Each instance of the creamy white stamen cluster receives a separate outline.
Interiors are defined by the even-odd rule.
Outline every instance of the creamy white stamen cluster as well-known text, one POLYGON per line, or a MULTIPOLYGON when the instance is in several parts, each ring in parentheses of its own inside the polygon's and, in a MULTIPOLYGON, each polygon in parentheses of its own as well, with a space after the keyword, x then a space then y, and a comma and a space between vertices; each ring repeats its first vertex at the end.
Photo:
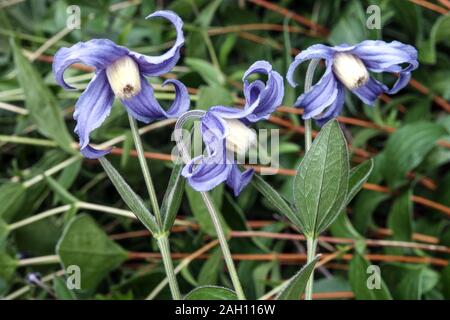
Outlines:
POLYGON ((369 79, 369 74, 367 69, 362 61, 356 56, 352 54, 344 52, 340 52, 335 54, 333 64, 333 70, 338 79, 349 89, 352 90, 360 87, 366 84, 369 79))
POLYGON ((141 82, 139 70, 138 66, 132 58, 128 56, 124 56, 113 63, 107 67, 106 72, 107 77, 110 85, 116 97, 120 99, 129 99, 136 95, 140 92, 141 88, 141 82))
POLYGON ((231 151, 235 152, 239 155, 244 155, 251 146, 256 145, 257 140, 257 136, 254 130, 250 129, 239 120, 233 119, 225 119, 228 129, 228 134, 226 138, 226 148, 231 151))

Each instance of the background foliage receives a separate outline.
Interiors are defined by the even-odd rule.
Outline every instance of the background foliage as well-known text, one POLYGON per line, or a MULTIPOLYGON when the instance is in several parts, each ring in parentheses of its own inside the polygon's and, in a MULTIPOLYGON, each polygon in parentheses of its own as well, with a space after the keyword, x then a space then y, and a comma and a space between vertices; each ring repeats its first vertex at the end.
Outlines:
MULTIPOLYGON (((396 0, 346 1, 332 0, 270 2, 261 0, 241 1, 224 0, 128 1, 76 1, 81 9, 81 30, 65 30, 69 1, 9 1, 0 1, 0 164, 0 296, 11 298, 54 299, 117 299, 170 298, 167 286, 159 292, 158 286, 164 279, 164 273, 155 244, 144 227, 133 218, 97 161, 81 159, 73 148, 74 136, 73 106, 80 92, 65 92, 55 84, 51 71, 52 56, 58 48, 94 38, 109 38, 138 52, 155 55, 170 47, 175 32, 163 21, 145 21, 145 16, 157 9, 172 9, 185 21, 186 42, 179 65, 167 77, 177 77, 190 88, 192 108, 206 108, 215 104, 236 105, 241 103, 241 77, 250 64, 259 59, 269 60, 276 70, 284 75, 294 55, 314 43, 336 44, 357 42, 367 39, 396 40, 414 45, 419 49, 420 68, 414 72, 410 85, 392 98, 382 97, 373 109, 347 94, 345 113, 339 120, 349 143, 352 167, 373 156, 375 165, 368 182, 319 242, 319 251, 324 255, 316 275, 315 298, 404 299, 450 299, 450 269, 448 262, 450 251, 450 137, 450 59, 449 55, 450 23, 448 1, 418 1, 396 0), (82 290, 68 291, 62 268, 74 264, 82 268, 82 290), (382 289, 367 290, 367 266, 379 264, 383 278, 382 289), (366 8, 374 3, 381 8, 381 30, 368 30, 366 8), (47 218, 34 222, 26 219, 44 212, 47 218)), ((212 192, 215 203, 223 215, 241 279, 248 298, 260 297, 296 273, 306 260, 304 238, 250 185, 237 199, 226 188, 218 187, 212 192)), ((178 277, 182 292, 186 293, 199 285, 220 285, 231 288, 208 216, 197 194, 187 187, 171 238, 172 253, 181 265, 178 277)), ((282 171, 264 178, 292 202, 293 174, 303 155, 303 128, 297 110, 289 108, 301 91, 287 86, 283 107, 260 127, 281 129, 280 159, 282 171)), ((148 202, 137 159, 131 149, 133 145, 124 109, 117 102, 110 117, 94 134, 93 140, 100 143, 114 139, 111 143, 117 147, 108 157, 137 192, 148 202)), ((170 160, 172 120, 147 127, 143 139, 161 203, 172 167, 170 160)), ((92 76, 91 69, 79 65, 65 72, 71 83, 82 89, 92 76)), ((152 79, 159 99, 168 104, 174 93, 159 87, 162 79, 152 79)), ((389 83, 396 78, 385 76, 383 80, 389 83)))

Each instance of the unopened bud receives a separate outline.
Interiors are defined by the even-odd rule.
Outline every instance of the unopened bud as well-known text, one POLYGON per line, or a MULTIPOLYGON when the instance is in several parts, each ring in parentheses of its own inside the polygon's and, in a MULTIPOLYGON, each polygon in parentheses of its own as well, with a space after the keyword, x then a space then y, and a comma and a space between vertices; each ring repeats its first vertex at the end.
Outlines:
POLYGON ((120 58, 113 63, 107 67, 106 72, 109 83, 116 97, 120 99, 127 99, 131 98, 140 92, 141 88, 141 82, 139 70, 138 66, 132 58, 128 56, 123 56, 125 57, 120 58))
POLYGON ((348 89, 352 90, 360 87, 366 84, 369 79, 369 74, 367 69, 362 61, 356 56, 352 54, 344 52, 340 52, 335 55, 333 63, 333 70, 335 74, 338 78, 348 89))

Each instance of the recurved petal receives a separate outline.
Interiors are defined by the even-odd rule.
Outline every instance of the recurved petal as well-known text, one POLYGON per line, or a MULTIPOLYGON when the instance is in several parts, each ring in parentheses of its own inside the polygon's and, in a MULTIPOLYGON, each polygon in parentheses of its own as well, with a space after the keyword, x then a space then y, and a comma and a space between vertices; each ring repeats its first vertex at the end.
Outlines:
POLYGON ((168 72, 175 66, 179 59, 181 47, 184 45, 184 37, 182 27, 183 23, 180 17, 175 13, 171 11, 161 10, 147 16, 147 19, 157 17, 161 17, 170 21, 175 27, 177 35, 174 45, 165 53, 159 56, 149 56, 140 54, 136 52, 130 52, 130 55, 134 57, 139 64, 140 70, 144 75, 151 76, 157 76, 168 72))
POLYGON ((358 56, 364 63, 369 70, 373 72, 410 72, 418 67, 417 55, 417 51, 413 46, 401 43, 397 41, 393 41, 389 43, 379 40, 366 40, 355 46, 350 52, 358 56), (402 68, 401 64, 406 64, 406 66, 402 68))
POLYGON ((316 59, 322 59, 329 60, 333 58, 334 50, 333 48, 321 44, 311 45, 308 49, 302 51, 296 56, 294 60, 289 67, 286 77, 288 81, 292 87, 296 87, 298 85, 294 79, 294 74, 297 67, 302 63, 307 60, 316 59))
POLYGON ((320 114, 314 118, 319 126, 322 126, 327 122, 332 119, 337 117, 342 111, 344 105, 345 99, 345 89, 343 85, 339 82, 337 84, 337 94, 336 98, 332 104, 324 111, 320 114))
POLYGON ((321 79, 314 85, 311 88, 308 92, 302 94, 296 101, 295 106, 298 107, 304 108, 305 111, 303 115, 303 119, 307 119, 315 117, 322 113, 325 109, 329 107, 336 101, 338 94, 338 82, 333 73, 329 64, 326 70, 321 79))
POLYGON ((226 182, 229 187, 232 188, 235 197, 237 197, 241 192, 250 182, 252 178, 254 173, 254 169, 248 169, 243 172, 242 173, 237 164, 231 164, 231 169, 226 182))
POLYGON ((147 123, 158 119, 169 118, 175 118, 188 110, 190 102, 187 89, 180 81, 172 79, 166 81, 163 85, 170 83, 175 86, 175 99, 170 107, 166 112, 155 98, 153 89, 147 81, 145 77, 141 76, 141 91, 136 95, 131 98, 121 100, 130 114, 137 120, 147 123))
POLYGON ((109 65, 121 57, 128 54, 129 50, 127 48, 117 45, 113 42, 107 39, 93 39, 86 42, 80 42, 68 48, 64 47, 58 50, 55 55, 52 67, 53 72, 56 82, 65 89, 75 89, 64 81, 64 72, 70 65, 80 62, 87 65, 92 66, 98 70, 104 69, 109 65))
POLYGON ((97 158, 109 152, 109 150, 97 150, 89 146, 89 137, 90 133, 101 125, 110 112, 114 97, 113 93, 110 87, 103 69, 96 74, 78 100, 75 106, 74 118, 77 122, 77 124, 74 131, 78 134, 80 141, 80 150, 85 157, 90 158, 97 158))
POLYGON ((201 192, 205 192, 211 190, 222 182, 226 181, 228 176, 231 169, 231 165, 226 163, 224 160, 223 163, 212 163, 206 159, 202 156, 200 156, 191 160, 183 169, 181 174, 186 178, 190 186, 195 190, 201 192))
POLYGON ((383 84, 372 77, 370 77, 367 83, 363 86, 353 90, 351 91, 356 95, 365 103, 369 105, 373 105, 376 100, 382 93, 387 92, 389 91, 387 87, 383 84))
POLYGON ((389 94, 394 94, 406 86, 410 79, 411 75, 410 73, 417 68, 419 64, 417 58, 417 51, 413 46, 394 41, 387 43, 383 41, 378 41, 368 40, 362 42, 354 47, 351 52, 359 57, 364 63, 368 70, 378 73, 384 72, 399 73, 399 77, 391 89, 386 89, 385 92, 389 94))

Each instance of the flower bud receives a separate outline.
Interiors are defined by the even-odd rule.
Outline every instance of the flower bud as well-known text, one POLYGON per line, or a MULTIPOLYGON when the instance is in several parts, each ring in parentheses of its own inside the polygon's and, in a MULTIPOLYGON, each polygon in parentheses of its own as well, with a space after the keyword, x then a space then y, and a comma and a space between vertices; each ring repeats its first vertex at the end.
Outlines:
POLYGON ((129 99, 139 93, 141 89, 141 82, 139 70, 138 66, 132 58, 128 56, 124 56, 115 61, 110 65, 106 69, 106 74, 110 85, 116 97, 120 99, 129 99))
POLYGON ((366 84, 369 79, 369 74, 367 69, 362 61, 356 56, 352 54, 344 52, 340 52, 335 55, 333 63, 333 70, 338 79, 350 90, 356 89, 366 84))
POLYGON ((226 148, 231 151, 235 152, 239 155, 244 155, 251 146, 256 144, 257 138, 255 131, 250 129, 244 124, 240 120, 232 119, 225 119, 226 123, 228 127, 228 134, 226 138, 226 148))

